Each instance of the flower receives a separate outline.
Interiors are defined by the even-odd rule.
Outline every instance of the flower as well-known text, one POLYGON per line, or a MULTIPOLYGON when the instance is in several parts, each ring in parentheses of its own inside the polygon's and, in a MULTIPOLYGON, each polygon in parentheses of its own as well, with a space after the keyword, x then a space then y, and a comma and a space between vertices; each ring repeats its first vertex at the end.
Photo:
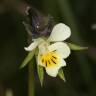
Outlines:
POLYGON ((60 68, 67 65, 66 64, 66 63, 64 59, 68 57, 70 54, 70 50, 69 46, 65 43, 63 41, 70 37, 71 33, 70 28, 66 25, 62 23, 60 23, 54 26, 52 31, 50 35, 46 40, 42 38, 38 38, 33 40, 33 44, 32 42, 28 47, 25 47, 26 52, 27 51, 31 51, 36 48, 38 47, 39 50, 38 55, 37 57, 36 55, 37 63, 37 64, 45 68, 46 71, 48 75, 53 76, 51 77, 56 77, 60 68))

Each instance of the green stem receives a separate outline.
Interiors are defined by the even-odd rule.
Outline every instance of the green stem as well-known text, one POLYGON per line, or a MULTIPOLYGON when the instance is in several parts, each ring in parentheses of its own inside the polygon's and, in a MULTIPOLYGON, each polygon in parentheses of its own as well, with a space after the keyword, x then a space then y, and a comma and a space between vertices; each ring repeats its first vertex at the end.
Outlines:
POLYGON ((34 93, 35 89, 34 91, 34 71, 33 73, 34 69, 33 71, 34 67, 33 69, 34 66, 31 61, 28 66, 28 73, 29 77, 28 80, 29 78, 28 85, 28 96, 35 96, 34 93))

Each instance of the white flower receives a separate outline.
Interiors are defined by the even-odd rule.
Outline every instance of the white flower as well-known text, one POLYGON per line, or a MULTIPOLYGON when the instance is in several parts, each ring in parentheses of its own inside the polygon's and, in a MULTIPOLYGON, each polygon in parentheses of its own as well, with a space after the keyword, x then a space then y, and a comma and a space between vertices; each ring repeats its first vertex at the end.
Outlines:
POLYGON ((48 39, 47 40, 41 39, 43 38, 39 38, 32 41, 35 41, 28 46, 30 47, 25 47, 26 52, 27 51, 31 51, 37 47, 39 48, 39 52, 37 57, 37 61, 38 65, 43 66, 45 69, 48 75, 53 76, 51 77, 56 77, 60 68, 67 65, 66 64, 66 63, 64 59, 68 57, 70 54, 70 49, 67 44, 63 42, 65 40, 70 37, 71 33, 70 28, 64 24, 62 23, 58 23, 60 24, 55 25, 48 39))

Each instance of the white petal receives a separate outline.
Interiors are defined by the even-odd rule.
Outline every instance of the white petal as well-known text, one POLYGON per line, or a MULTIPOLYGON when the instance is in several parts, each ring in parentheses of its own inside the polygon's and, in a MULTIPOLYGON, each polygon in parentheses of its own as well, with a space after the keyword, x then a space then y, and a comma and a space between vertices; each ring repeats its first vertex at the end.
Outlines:
POLYGON ((45 40, 41 38, 36 38, 38 39, 34 39, 32 40, 38 42, 38 44, 39 44, 45 41, 45 40))
POLYGON ((40 59, 40 54, 38 54, 38 57, 36 59, 37 65, 39 65, 45 67, 44 64, 43 65, 40 59))
POLYGON ((43 42, 38 46, 40 54, 42 54, 46 53, 47 49, 47 48, 49 45, 49 43, 45 42, 43 42))
POLYGON ((48 45, 48 50, 51 51, 56 51, 57 53, 58 54, 59 54, 61 58, 67 58, 70 54, 70 49, 66 43, 61 42, 57 42, 53 44, 49 46, 48 45))
POLYGON ((55 25, 50 36, 49 35, 48 41, 52 42, 57 41, 63 41, 70 37, 71 33, 71 32, 70 28, 66 25, 62 23, 58 23, 60 24, 55 25))
POLYGON ((37 47, 37 46, 43 42, 45 41, 41 38, 37 38, 39 39, 35 39, 31 40, 34 42, 32 43, 27 47, 23 48, 27 51, 31 51, 37 47))
POLYGON ((47 67, 46 70, 47 74, 53 77, 56 77, 60 68, 67 65, 66 64, 66 63, 62 58, 59 63, 58 64, 58 65, 53 66, 55 67, 47 67))
POLYGON ((34 41, 34 42, 29 45, 30 46, 23 48, 27 51, 31 51, 37 47, 38 43, 39 42, 34 41))
POLYGON ((60 58, 60 62, 59 62, 58 66, 62 66, 60 67, 66 66, 66 64, 65 60, 60 58))

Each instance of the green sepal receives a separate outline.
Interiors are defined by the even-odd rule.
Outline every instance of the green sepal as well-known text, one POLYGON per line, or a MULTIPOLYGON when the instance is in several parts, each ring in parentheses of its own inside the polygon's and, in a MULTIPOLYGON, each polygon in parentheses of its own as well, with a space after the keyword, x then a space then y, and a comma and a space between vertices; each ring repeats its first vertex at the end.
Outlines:
POLYGON ((71 50, 85 50, 89 48, 87 47, 82 47, 78 45, 70 43, 67 43, 71 50))
POLYGON ((37 68, 38 76, 42 87, 43 84, 44 76, 44 71, 42 66, 37 65, 37 68))
POLYGON ((30 52, 28 54, 21 65, 20 68, 23 68, 28 64, 29 60, 30 62, 33 57, 35 53, 35 49, 30 52))
POLYGON ((58 75, 65 83, 66 80, 64 74, 63 69, 60 69, 58 73, 58 75))
POLYGON ((37 58, 39 51, 39 49, 37 47, 35 50, 35 55, 37 58))

